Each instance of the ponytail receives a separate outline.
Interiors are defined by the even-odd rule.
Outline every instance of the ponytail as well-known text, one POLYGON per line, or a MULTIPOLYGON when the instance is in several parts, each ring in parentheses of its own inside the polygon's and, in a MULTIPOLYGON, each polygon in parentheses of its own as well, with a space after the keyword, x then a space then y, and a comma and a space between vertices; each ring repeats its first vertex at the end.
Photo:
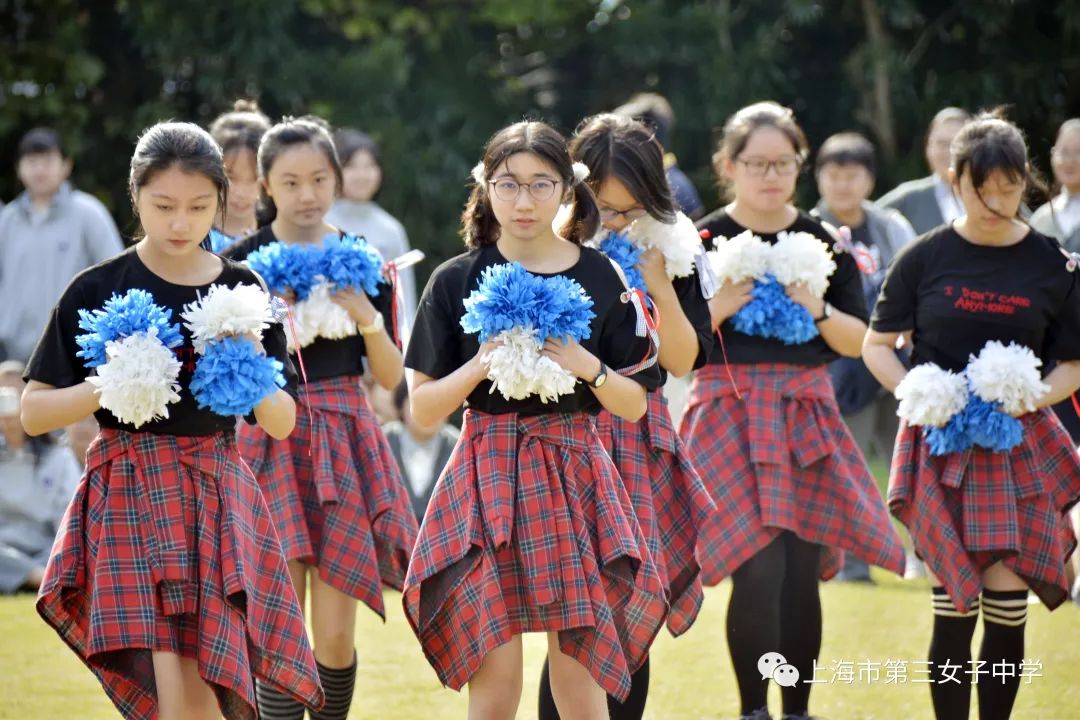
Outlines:
POLYGON ((594 193, 586 182, 582 181, 576 184, 573 189, 573 210, 570 216, 560 230, 560 234, 566 239, 576 244, 580 245, 593 237, 597 232, 600 226, 599 210, 594 193))

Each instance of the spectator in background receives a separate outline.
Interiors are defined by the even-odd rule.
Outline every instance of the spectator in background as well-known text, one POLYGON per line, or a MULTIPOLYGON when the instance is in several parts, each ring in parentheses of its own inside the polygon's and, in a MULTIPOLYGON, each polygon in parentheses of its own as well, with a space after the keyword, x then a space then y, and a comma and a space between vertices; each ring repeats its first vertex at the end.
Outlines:
POLYGON ((406 484, 418 522, 422 520, 435 484, 449 459, 459 436, 459 430, 446 422, 433 428, 419 425, 413 418, 410 410, 407 385, 403 381, 394 392, 394 403, 402 420, 387 423, 383 429, 406 484))
POLYGON ((953 139, 959 131, 971 118, 970 113, 960 108, 948 107, 939 111, 934 117, 928 129, 925 146, 925 155, 932 174, 927 177, 902 183, 876 201, 879 207, 897 209, 910 223, 918 236, 943 224, 950 223, 962 214, 962 209, 948 180, 948 171, 950 164, 950 147, 953 139))
POLYGON ((695 221, 703 215, 704 209, 700 197, 688 176, 679 168, 675 154, 669 150, 676 117, 667 99, 657 93, 641 93, 634 96, 625 104, 615 109, 614 114, 633 118, 653 128, 657 140, 665 150, 664 163, 668 181, 678 209, 695 221))
MULTIPOLYGON (((326 222, 346 232, 362 236, 380 252, 385 260, 392 260, 408 251, 410 247, 404 226, 375 202, 382 187, 383 175, 378 146, 367 134, 351 128, 341 128, 334 134, 333 139, 343 172, 343 185, 340 195, 326 217, 326 222)), ((417 298, 415 267, 409 267, 400 272, 400 298, 403 304, 399 316, 400 337, 407 339, 415 314, 417 298)))
MULTIPOLYGON (((860 262, 862 284, 868 310, 873 311, 885 275, 885 269, 899 250, 915 237, 914 230, 898 211, 876 207, 868 201, 874 186, 876 174, 875 150, 869 140, 857 133, 846 132, 831 136, 822 145, 817 155, 815 174, 821 199, 812 214, 835 226, 848 226, 860 262)), ((829 369, 840 410, 856 441, 866 458, 876 457, 886 463, 891 461, 898 424, 897 402, 891 393, 885 392, 867 369, 861 358, 841 357, 830 364, 829 369)), ((869 566, 849 553, 838 580, 870 582, 869 566)))
POLYGON ((19 419, 20 397, 24 384, 21 377, 24 368, 21 362, 8 361, 0 364, 0 593, 11 593, 22 589, 37 590, 41 582, 57 530, 81 475, 81 469, 69 447, 55 444, 48 435, 32 438, 27 436, 19 419))
POLYGON ((79 272, 120 252, 124 248, 117 228, 105 207, 95 197, 72 188, 68 181, 73 161, 65 154, 58 132, 47 128, 36 128, 24 135, 17 148, 17 175, 25 189, 16 200, 0 210, 0 309, 0 355, 23 361, 28 359, 53 307, 72 278, 79 272))

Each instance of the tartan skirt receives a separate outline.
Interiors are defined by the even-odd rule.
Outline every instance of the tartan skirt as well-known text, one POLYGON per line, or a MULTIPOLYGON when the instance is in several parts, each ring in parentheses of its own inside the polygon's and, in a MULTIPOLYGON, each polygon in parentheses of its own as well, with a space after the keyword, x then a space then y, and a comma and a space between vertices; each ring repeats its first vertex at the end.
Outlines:
POLYGON ((524 632, 558 631, 561 651, 579 661, 607 693, 624 700, 630 691, 630 675, 640 667, 668 611, 663 586, 646 546, 627 495, 597 437, 592 420, 586 414, 492 415, 467 409, 460 439, 433 493, 410 563, 403 599, 405 611, 427 657, 444 684, 460 690, 479 669, 487 653, 524 632))
POLYGON ((254 478, 237 453, 231 434, 191 437, 134 433, 104 429, 88 449, 86 470, 64 517, 37 601, 37 610, 96 675, 123 718, 145 720, 158 717, 157 694, 151 651, 168 652, 196 660, 200 675, 214 690, 225 719, 254 720, 257 716, 253 677, 312 707, 321 706, 323 695, 297 598, 281 552, 273 522, 254 478))
POLYGON ((382 585, 401 590, 417 529, 410 498, 385 437, 356 375, 311 381, 302 391, 297 406, 296 428, 288 438, 277 441, 255 426, 246 426, 239 431, 240 452, 251 467, 262 488, 270 513, 277 526, 285 558, 317 567, 321 579, 338 590, 361 601, 385 619, 382 585))
POLYGON ((645 417, 636 422, 627 421, 604 410, 596 417, 597 433, 612 459, 629 496, 648 547, 661 578, 664 582, 670 607, 666 625, 673 636, 681 635, 694 623, 703 601, 701 570, 695 556, 700 531, 716 506, 691 463, 685 446, 675 431, 664 395, 660 390, 648 393, 648 409, 645 417))
POLYGON ((705 584, 715 586, 787 529, 807 542, 823 546, 819 577, 829 579, 841 569, 846 551, 867 562, 903 574, 906 551, 893 527, 884 502, 861 453, 841 417, 826 368, 782 364, 730 364, 734 387, 723 366, 709 365, 696 372, 681 430, 694 464, 711 493, 717 508, 703 529, 697 550, 705 584))
POLYGON ((994 452, 980 447, 942 456, 931 456, 920 429, 901 423, 891 468, 889 503, 892 513, 908 528, 918 555, 944 586, 958 611, 967 612, 982 591, 981 572, 998 561, 1020 576, 1051 610, 1069 597, 1064 564, 1077 543, 1066 514, 1080 499, 1080 459, 1064 426, 1049 408, 1022 416, 1024 427, 1022 443, 1010 452, 994 452))

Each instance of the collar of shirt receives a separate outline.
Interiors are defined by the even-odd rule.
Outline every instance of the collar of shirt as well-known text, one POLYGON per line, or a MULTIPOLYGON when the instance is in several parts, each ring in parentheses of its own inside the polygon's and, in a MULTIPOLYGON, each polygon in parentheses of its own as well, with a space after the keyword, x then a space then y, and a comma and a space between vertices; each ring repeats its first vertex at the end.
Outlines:
MULTIPOLYGON (((64 181, 60 186, 51 200, 45 215, 47 217, 51 216, 55 212, 66 204, 73 191, 69 181, 64 181)), ((24 190, 15 201, 28 218, 34 218, 40 214, 35 212, 30 199, 29 191, 24 190)))

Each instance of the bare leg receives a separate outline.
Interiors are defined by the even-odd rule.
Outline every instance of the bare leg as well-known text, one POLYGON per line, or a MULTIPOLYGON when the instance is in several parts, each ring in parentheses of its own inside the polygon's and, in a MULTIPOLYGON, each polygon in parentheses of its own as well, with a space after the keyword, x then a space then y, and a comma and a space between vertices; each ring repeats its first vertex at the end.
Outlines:
POLYGON ((519 703, 522 689, 522 667, 523 661, 521 637, 517 634, 510 641, 490 652, 484 659, 479 670, 473 675, 469 682, 469 701, 468 720, 514 720, 519 703))
POLYGON ((549 669, 552 691, 561 720, 604 720, 608 718, 607 695, 585 667, 575 659, 562 653, 559 645, 558 632, 548 632, 549 656, 549 669))
POLYGON ((161 652, 153 652, 152 656, 158 700, 158 720, 214 720, 221 717, 215 694, 198 673, 197 663, 194 659, 184 658, 173 653, 161 652))

